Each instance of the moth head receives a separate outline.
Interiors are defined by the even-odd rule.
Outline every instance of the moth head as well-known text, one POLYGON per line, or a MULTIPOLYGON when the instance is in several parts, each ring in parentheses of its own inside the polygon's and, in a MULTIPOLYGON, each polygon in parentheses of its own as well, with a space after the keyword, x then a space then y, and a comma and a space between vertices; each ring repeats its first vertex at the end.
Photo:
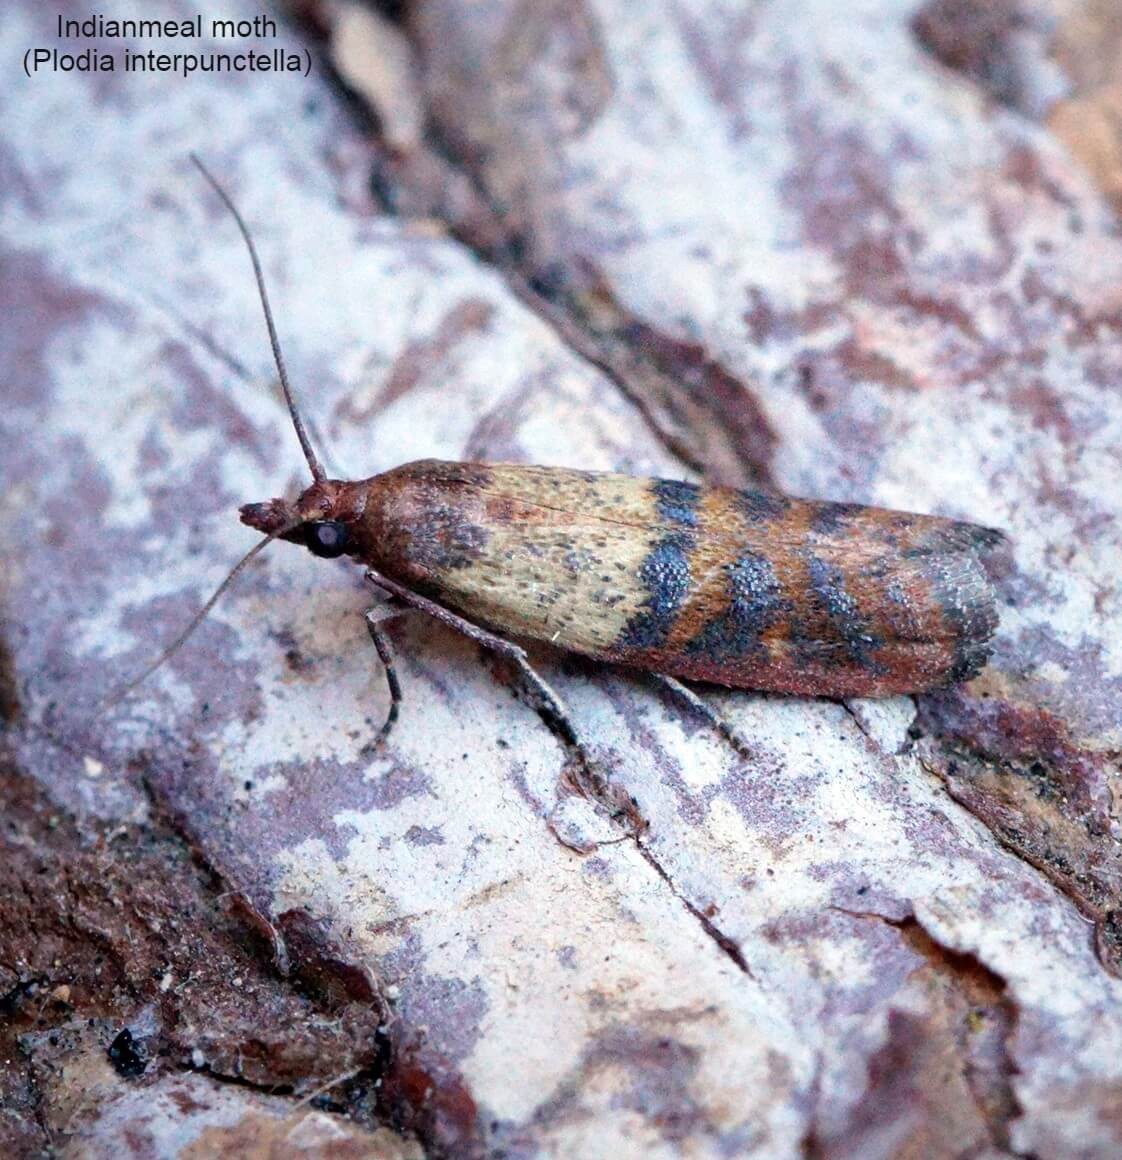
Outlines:
POLYGON ((361 494, 354 484, 333 480, 314 481, 295 501, 277 499, 241 506, 240 517, 243 523, 263 533, 305 546, 315 555, 322 558, 335 558, 354 550, 355 542, 351 527, 361 515, 361 494))

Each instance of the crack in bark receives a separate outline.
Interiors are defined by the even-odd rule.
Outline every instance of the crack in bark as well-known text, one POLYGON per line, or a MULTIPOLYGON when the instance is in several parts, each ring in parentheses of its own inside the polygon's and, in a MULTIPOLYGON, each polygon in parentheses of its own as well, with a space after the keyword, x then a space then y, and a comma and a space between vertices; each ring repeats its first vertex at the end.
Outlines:
MULTIPOLYGON (((275 922, 257 908, 246 891, 234 888, 226 893, 241 900, 254 927, 267 931, 287 969, 284 977, 319 989, 325 975, 329 984, 341 977, 342 990, 353 996, 357 975, 366 981, 372 993, 358 995, 359 1001, 378 1009, 380 1021, 375 1034, 376 1055, 371 1061, 329 1079, 309 1093, 300 1093, 294 1085, 270 1086, 208 1064, 184 1069, 201 1072, 220 1082, 259 1090, 292 1099, 297 1107, 310 1103, 324 1111, 339 1114, 365 1128, 374 1122, 419 1140, 430 1156, 471 1159, 484 1156, 475 1101, 459 1073, 446 1068, 439 1057, 429 1059, 423 1052, 423 1034, 417 1042, 403 1034, 376 979, 362 966, 320 944, 329 935, 307 912, 289 911, 277 917, 275 922), (341 1085, 346 1089, 336 1098, 326 1094, 341 1085)), ((220 882, 229 883, 230 879, 199 846, 187 826, 152 784, 145 787, 167 824, 220 882)))
POLYGON ((295 1097, 294 1085, 289 1084, 270 1084, 252 1080, 243 1075, 216 1069, 205 1063, 198 1066, 186 1063, 176 1065, 176 1070, 185 1073, 202 1075, 216 1083, 247 1089, 274 1097, 295 1097))
MULTIPOLYGON (((650 823, 642 814, 635 798, 613 785, 580 743, 567 720, 561 728, 546 707, 531 701, 531 705, 570 756, 567 775, 579 793, 605 810, 613 824, 622 826, 625 819, 628 823, 619 839, 596 842, 597 846, 633 840, 641 855, 691 916, 697 921, 708 938, 744 973, 755 980, 755 976, 736 941, 726 934, 695 904, 681 893, 668 872, 648 846, 643 843, 642 835, 649 830, 650 823)), ((730 746, 742 756, 734 740, 735 735, 727 724, 723 729, 713 716, 701 710, 702 714, 730 746)), ((550 823, 550 830, 561 844, 582 853, 587 851, 569 841, 550 823)))
MULTIPOLYGON (((567 721, 561 729, 546 708, 531 701, 531 705, 570 756, 566 775, 580 794, 600 807, 607 813, 613 824, 623 826, 624 832, 619 839, 595 842, 596 846, 632 841, 643 858, 692 917, 697 921, 708 938, 744 973, 756 980, 738 944, 726 934, 695 904, 680 892, 669 873, 642 839, 642 835, 649 830, 650 823, 643 815, 634 797, 612 784, 576 737, 567 721)), ((561 844, 580 853, 588 852, 585 848, 571 842, 550 823, 548 827, 561 844)), ((736 747, 722 732, 722 737, 735 751, 736 747)), ((721 734, 720 726, 713 724, 714 728, 721 734)))
MULTIPOLYGON (((917 702, 917 714, 908 730, 909 752, 914 753, 922 769, 940 783, 949 799, 975 819, 998 845, 1043 882, 1069 900, 1079 913, 1093 924, 1096 955, 1107 973, 1122 978, 1122 895, 1110 891, 1107 883, 1070 862, 1060 848, 1034 849, 1030 835, 1016 825, 1014 817, 1003 822, 1001 798, 991 792, 970 793, 958 784, 957 765, 968 764, 981 773, 989 771, 1011 779, 1024 779, 1024 769, 1015 762, 973 742, 961 733, 950 736, 922 725, 917 702)), ((847 703, 841 702, 863 734, 876 744, 847 703)), ((1017 817, 1024 816, 1019 803, 1012 804, 1017 817)))
POLYGON ((643 858, 665 884, 673 895, 699 923, 706 936, 712 940, 723 954, 731 960, 739 970, 754 981, 758 981, 736 941, 726 934, 694 903, 681 893, 668 872, 653 852, 636 835, 635 840, 637 848, 643 858))
MULTIPOLYGON (((1028 1155, 1011 1149, 1010 1124, 1024 1114, 1011 1080, 1019 1072, 1009 1047, 1016 1033, 1018 1009, 1007 982, 973 953, 952 948, 939 941, 914 913, 901 918, 834 905, 829 909, 861 921, 873 921, 896 931, 907 946, 925 962, 912 977, 927 968, 949 989, 941 999, 940 992, 929 993, 929 1009, 924 1022, 927 1037, 937 1044, 945 1040, 948 1045, 936 1053, 940 1061, 948 1050, 958 1056, 966 1091, 993 1147, 1017 1156, 1028 1155), (986 1037, 985 1019, 990 1020, 996 1033, 986 1037)), ((804 1155, 816 1158, 834 1155, 817 1136, 813 1121, 805 1139, 804 1155)))
POLYGON ((878 750, 878 752, 883 752, 882 748, 872 735, 871 735, 859 716, 851 706, 847 700, 843 699, 838 702, 851 719, 858 730, 872 746, 878 750))
POLYGON ((283 979, 290 979, 291 963, 284 937, 279 930, 254 903, 250 895, 235 884, 231 875, 217 864, 211 854, 200 845, 181 816, 148 776, 140 776, 139 782, 152 811, 154 820, 162 822, 184 845, 191 854, 215 881, 225 887, 220 896, 236 899, 258 934, 265 933, 273 948, 273 967, 283 979))
MULTIPOLYGON (((146 1009, 155 1012, 155 1026, 142 1034, 148 1073, 187 1071, 345 1116, 359 1128, 395 1125, 395 1110, 385 1103, 378 1081, 395 1066, 387 1011, 377 991, 358 1003, 343 980, 340 995, 315 995, 316 971, 330 974, 335 960, 293 963, 287 979, 277 981, 277 955, 264 971, 253 961, 266 956, 265 945, 236 934, 237 916, 219 907, 228 878, 216 870, 150 784, 145 784, 154 822, 102 835, 99 822, 87 833, 65 811, 48 802, 38 784, 8 758, 0 770, 8 802, 9 825, 22 840, 0 835, 6 889, 1 893, 0 935, 12 981, 0 1002, 15 1054, 21 1025, 36 1031, 35 1050, 27 1054, 26 1111, 51 1147, 54 1140, 37 1060, 50 1069, 56 1052, 71 1050, 63 1033, 105 1022, 108 1028, 125 1029, 146 1009), (41 989, 44 1001, 32 1010, 23 1000, 41 989), (335 1075, 316 1073, 321 1061, 337 1066, 335 1075), (189 853, 199 870, 190 874, 183 854, 189 853), (226 974, 245 977, 225 986, 226 974), (284 1019, 300 1023, 285 1030, 284 1019)), ((89 1050, 106 1050, 94 1037, 89 1050)))
POLYGON ((1116 977, 1122 976, 1122 899, 1087 869, 1072 863, 1060 848, 1035 849, 1030 836, 1017 826, 1015 818, 1001 821, 1001 802, 995 801, 993 811, 983 810, 980 797, 954 785, 956 762, 972 762, 981 770, 990 770, 1013 779, 1024 777, 1016 764, 971 747, 966 739, 960 738, 949 744, 936 737, 940 744, 940 758, 920 754, 919 761, 923 769, 942 783, 949 797, 980 823, 997 844, 1049 886, 1067 898, 1080 914, 1094 925, 1094 943, 1098 959, 1104 970, 1116 977))
POLYGON ((594 289, 599 325, 575 292, 546 284, 518 256, 526 247, 518 243, 511 247, 512 255, 492 250, 453 221, 446 221, 452 235, 501 275, 517 299, 548 326, 567 349, 602 373, 637 410, 657 440, 684 465, 716 483, 772 487, 770 462, 774 437, 748 388, 697 349, 663 338, 664 353, 656 353, 656 333, 629 312, 603 281, 594 289), (711 408, 703 382, 715 375, 724 380, 726 388, 744 391, 743 409, 753 413, 756 440, 741 442, 728 432, 728 414, 711 408), (696 394, 682 388, 683 379, 703 379, 696 394), (638 331, 641 342, 630 335, 638 331))
POLYGON ((270 1084, 250 1079, 244 1075, 217 1069, 206 1063, 199 1066, 189 1063, 176 1063, 171 1064, 178 1073, 201 1075, 216 1083, 240 1088, 279 1098, 292 1099, 294 1108, 313 1106, 318 1110, 340 1115, 354 1123, 349 1115, 346 1101, 325 1100, 326 1093, 343 1084, 367 1081, 375 1087, 383 1073, 380 1067, 371 1066, 354 1068, 318 1086, 311 1092, 300 1094, 292 1084, 270 1084))

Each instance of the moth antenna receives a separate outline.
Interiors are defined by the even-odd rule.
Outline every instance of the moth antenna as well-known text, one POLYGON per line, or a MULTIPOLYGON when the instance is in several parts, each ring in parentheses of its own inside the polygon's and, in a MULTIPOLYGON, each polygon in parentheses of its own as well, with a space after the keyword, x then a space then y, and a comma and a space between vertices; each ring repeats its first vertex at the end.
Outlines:
POLYGON ((326 474, 313 449, 302 418, 297 408, 289 382, 268 297, 261 264, 251 235, 233 200, 196 154, 192 152, 190 158, 232 214, 247 246, 255 275, 274 357, 288 410, 304 455, 310 468, 314 481, 320 482, 326 479, 326 474))
POLYGON ((110 708, 118 703, 152 675, 182 647, 207 617, 224 593, 257 555, 274 540, 290 532, 300 525, 297 521, 267 535, 247 552, 230 571, 210 597, 176 638, 138 675, 109 696, 98 708, 104 710, 110 708))

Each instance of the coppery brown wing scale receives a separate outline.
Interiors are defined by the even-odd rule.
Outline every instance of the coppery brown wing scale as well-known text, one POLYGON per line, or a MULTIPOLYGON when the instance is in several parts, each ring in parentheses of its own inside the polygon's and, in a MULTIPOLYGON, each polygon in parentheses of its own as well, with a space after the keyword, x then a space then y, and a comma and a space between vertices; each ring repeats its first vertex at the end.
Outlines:
POLYGON ((673 481, 547 467, 418 461, 344 488, 356 489, 351 527, 355 555, 383 573, 495 632, 540 640, 591 657, 681 677, 752 689, 835 696, 913 692, 968 679, 984 666, 997 620, 996 601, 981 558, 1002 539, 1000 533, 975 524, 856 505, 794 500, 761 493, 673 481))

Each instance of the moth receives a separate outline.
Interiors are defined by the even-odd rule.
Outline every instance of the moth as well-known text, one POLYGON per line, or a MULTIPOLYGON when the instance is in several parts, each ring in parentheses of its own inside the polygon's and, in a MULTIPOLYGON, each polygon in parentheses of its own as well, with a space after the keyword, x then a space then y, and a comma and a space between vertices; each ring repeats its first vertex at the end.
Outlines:
MULTIPOLYGON (((234 202, 197 158, 192 158, 232 214, 249 250, 284 397, 313 482, 297 498, 245 504, 241 521, 264 535, 157 664, 182 644, 244 565, 274 538, 305 546, 318 558, 349 557, 397 608, 418 609, 516 663, 547 714, 565 723, 564 707, 513 639, 537 641, 596 660, 660 675, 697 706, 699 700, 680 679, 762 691, 833 697, 918 693, 975 677, 989 657, 999 614, 982 557, 1003 542, 1002 532, 972 523, 853 504, 802 500, 756 491, 554 467, 420 460, 359 481, 329 479, 315 454, 289 384, 257 251, 234 202)), ((402 698, 382 609, 366 613, 369 634, 385 669, 391 702, 381 736, 390 732, 402 698)))

